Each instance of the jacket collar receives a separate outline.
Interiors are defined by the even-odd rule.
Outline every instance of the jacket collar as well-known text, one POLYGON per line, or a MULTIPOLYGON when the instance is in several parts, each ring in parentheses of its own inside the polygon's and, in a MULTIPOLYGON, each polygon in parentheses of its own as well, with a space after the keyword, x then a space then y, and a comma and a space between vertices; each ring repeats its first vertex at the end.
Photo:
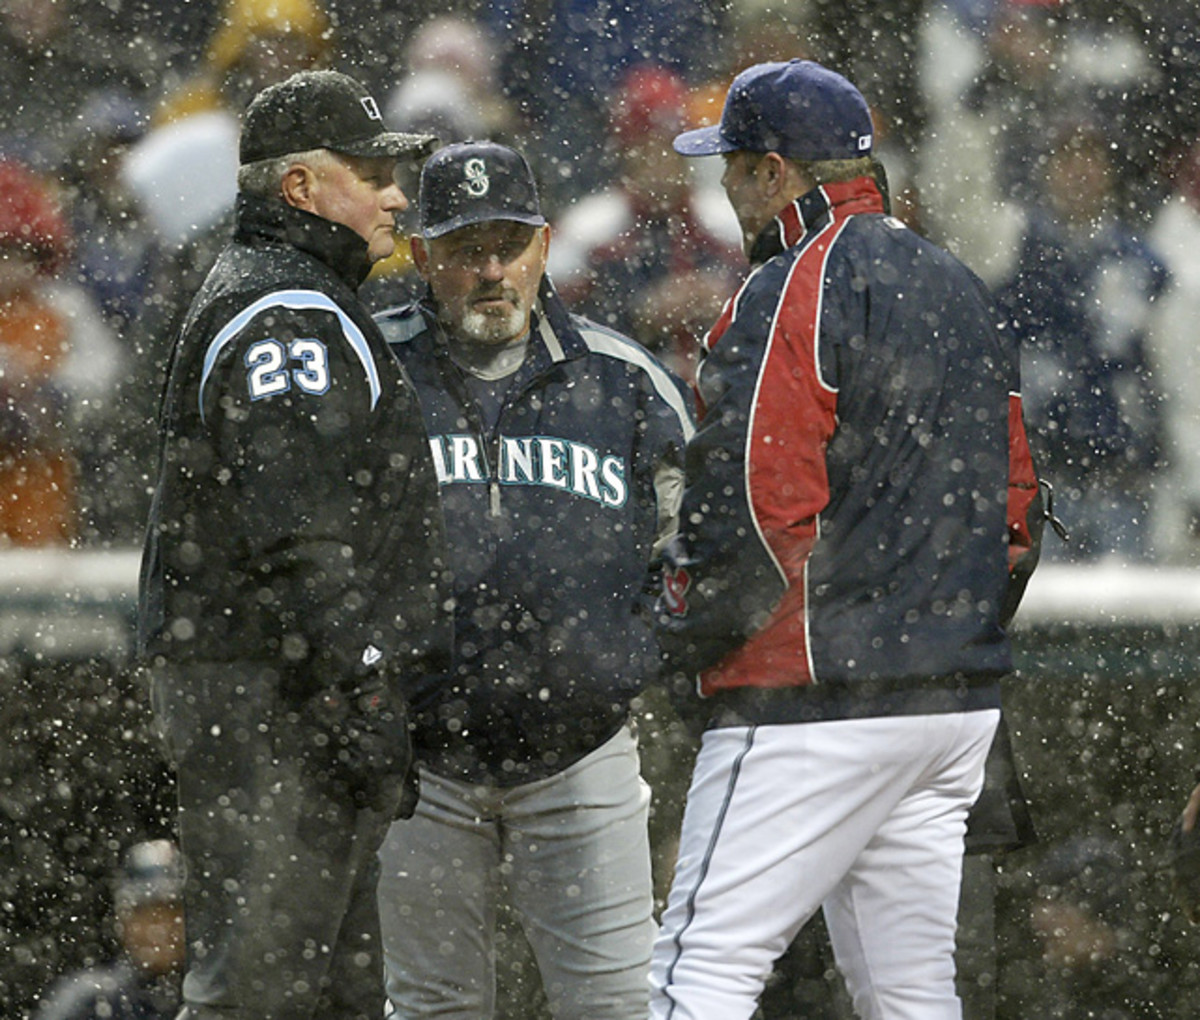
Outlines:
POLYGON ((243 240, 260 239, 291 246, 317 259, 329 268, 350 287, 356 290, 365 280, 371 268, 366 241, 348 227, 282 203, 247 194, 238 194, 236 239, 243 240))
POLYGON ((783 209, 761 233, 756 239, 750 253, 751 265, 760 265, 781 252, 798 244, 808 235, 816 233, 831 223, 856 214, 884 212, 883 199, 874 181, 868 177, 859 177, 850 181, 819 186, 796 199, 783 209))

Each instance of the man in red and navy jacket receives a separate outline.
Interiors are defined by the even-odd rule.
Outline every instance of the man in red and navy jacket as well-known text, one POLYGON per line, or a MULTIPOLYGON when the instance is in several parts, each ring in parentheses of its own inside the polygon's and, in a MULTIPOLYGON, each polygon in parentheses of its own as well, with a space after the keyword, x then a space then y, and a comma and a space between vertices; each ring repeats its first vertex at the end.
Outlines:
POLYGON ((823 907, 837 958, 860 1016, 920 1020, 959 1017, 952 958, 966 816, 982 785, 985 758, 999 717, 999 679, 1012 669, 1006 625, 1011 599, 1036 557, 1037 486, 1021 419, 1018 356, 982 284, 966 267, 886 214, 871 155, 872 125, 867 103, 851 82, 813 62, 797 61, 751 66, 730 87, 720 125, 683 133, 674 144, 684 155, 723 155, 723 185, 741 225, 752 271, 707 336, 696 382, 701 421, 686 453, 686 486, 660 613, 659 633, 669 677, 696 689, 707 724, 689 795, 676 874, 651 969, 653 1017, 748 1019, 772 964, 813 912, 823 907))

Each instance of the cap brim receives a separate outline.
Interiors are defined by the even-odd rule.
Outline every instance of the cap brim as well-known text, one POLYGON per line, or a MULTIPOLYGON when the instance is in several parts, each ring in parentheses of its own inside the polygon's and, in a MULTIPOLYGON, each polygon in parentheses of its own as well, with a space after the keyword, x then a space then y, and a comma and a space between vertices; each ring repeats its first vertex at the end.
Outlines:
POLYGON ((718 124, 684 132, 674 137, 673 146, 675 151, 685 156, 704 156, 736 151, 737 147, 722 138, 718 124))
POLYGON ((544 226, 548 223, 544 216, 531 213, 527 214, 512 212, 477 210, 453 217, 448 220, 421 229, 421 236, 428 240, 436 239, 461 228, 483 222, 502 221, 516 222, 536 227, 544 226))
POLYGON ((358 142, 339 145, 335 151, 348 155, 360 157, 408 157, 419 158, 430 154, 438 143, 438 138, 433 135, 393 132, 383 132, 375 136, 358 142))

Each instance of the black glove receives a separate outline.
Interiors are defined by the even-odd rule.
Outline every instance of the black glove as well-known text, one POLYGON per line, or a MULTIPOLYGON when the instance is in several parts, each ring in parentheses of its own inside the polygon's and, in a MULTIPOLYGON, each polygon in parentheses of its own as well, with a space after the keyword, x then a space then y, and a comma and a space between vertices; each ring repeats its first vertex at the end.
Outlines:
POLYGON ((390 689, 385 675, 377 672, 358 679, 350 689, 327 688, 306 701, 302 715, 305 760, 318 774, 349 794, 357 807, 371 809, 393 819, 412 817, 418 798, 417 774, 413 762, 407 711, 404 701, 390 689))
POLYGON ((1200 825, 1186 832, 1182 829, 1182 820, 1178 820, 1173 828, 1168 841, 1165 868, 1170 878, 1173 897, 1180 910, 1192 924, 1200 924, 1200 825))

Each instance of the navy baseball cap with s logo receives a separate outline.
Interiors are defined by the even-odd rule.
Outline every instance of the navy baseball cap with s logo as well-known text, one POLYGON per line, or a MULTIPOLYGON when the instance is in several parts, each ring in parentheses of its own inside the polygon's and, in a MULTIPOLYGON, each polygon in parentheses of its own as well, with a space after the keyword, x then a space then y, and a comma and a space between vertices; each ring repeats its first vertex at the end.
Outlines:
POLYGON ((529 165, 521 154, 511 148, 489 141, 467 141, 446 146, 435 152, 425 163, 421 172, 418 201, 420 234, 427 239, 433 239, 472 224, 495 220, 503 220, 541 226, 547 222, 542 214, 535 181, 529 165))
POLYGON ((872 154, 873 126, 868 104, 857 88, 843 76, 812 61, 795 59, 785 62, 769 62, 751 66, 736 76, 727 93, 720 123, 682 133, 674 138, 674 149, 685 156, 700 156, 742 151, 763 153, 774 152, 789 158, 807 161, 856 158, 872 154))

